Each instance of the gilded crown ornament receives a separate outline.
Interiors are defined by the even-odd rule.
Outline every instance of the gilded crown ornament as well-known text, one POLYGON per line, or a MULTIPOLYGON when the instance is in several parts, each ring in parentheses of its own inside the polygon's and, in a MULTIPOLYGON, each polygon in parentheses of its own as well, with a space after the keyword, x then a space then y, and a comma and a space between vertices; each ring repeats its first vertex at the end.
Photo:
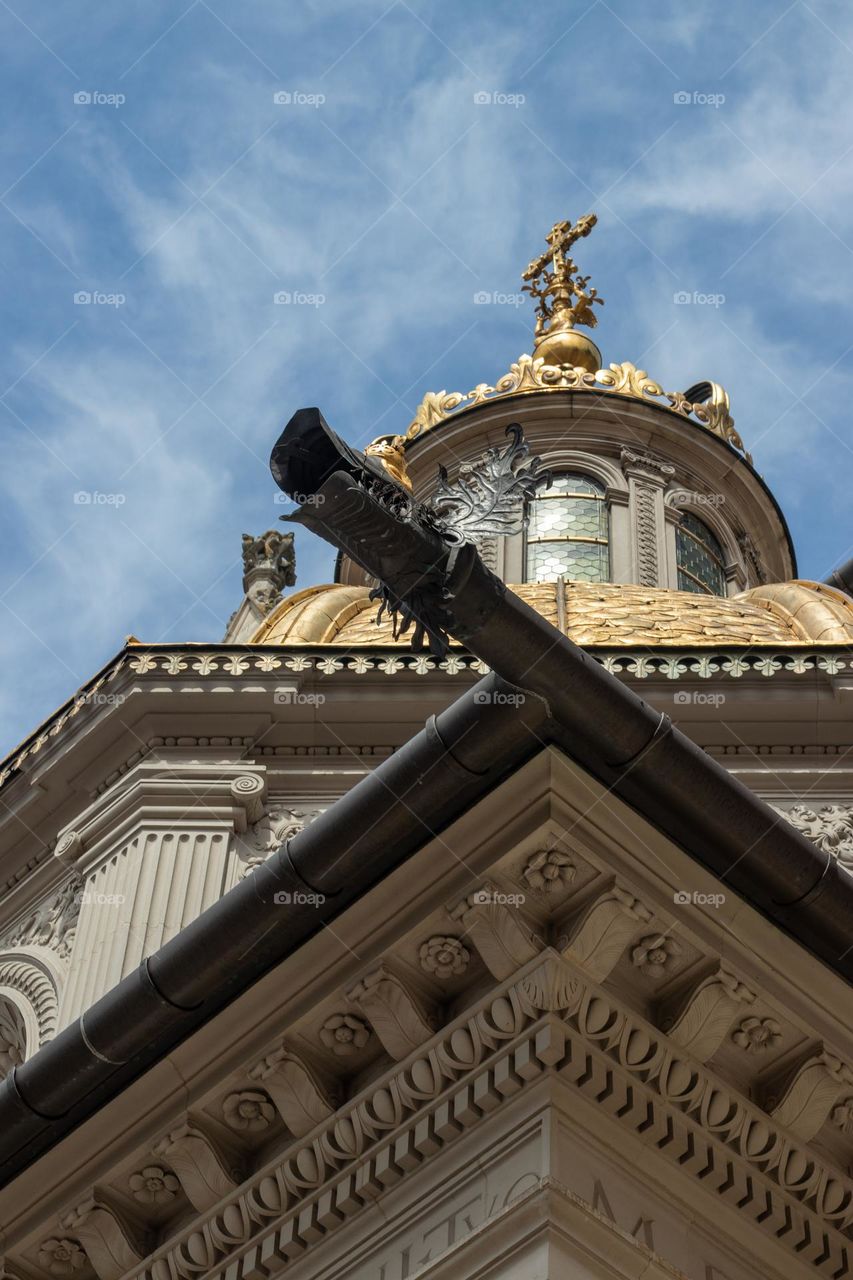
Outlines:
POLYGON ((550 365, 567 365, 594 373, 601 367, 601 353, 588 336, 577 332, 577 326, 595 327, 597 323, 594 305, 604 305, 595 288, 589 286, 590 277, 579 274, 577 265, 568 252, 578 240, 589 235, 598 220, 595 214, 586 214, 573 224, 568 221, 557 222, 545 238, 549 248, 531 262, 523 273, 523 291, 528 292, 537 302, 534 355, 542 358, 550 365))

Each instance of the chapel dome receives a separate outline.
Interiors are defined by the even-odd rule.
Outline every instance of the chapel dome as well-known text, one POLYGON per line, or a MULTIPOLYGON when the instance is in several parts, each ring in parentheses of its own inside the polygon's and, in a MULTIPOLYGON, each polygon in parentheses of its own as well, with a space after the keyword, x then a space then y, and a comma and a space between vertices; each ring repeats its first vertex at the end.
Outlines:
MULTIPOLYGON (((512 588, 524 601, 575 642, 584 646, 618 647, 637 646, 704 646, 835 644, 853 641, 853 602, 840 592, 817 582, 798 581, 757 587, 730 598, 630 585, 573 581, 526 583, 512 588)), ((328 644, 353 648, 410 644, 408 635, 394 640, 389 620, 376 624, 377 603, 370 599, 370 587, 354 585, 324 585, 307 588, 282 601, 252 637, 251 643, 287 646, 328 644)))

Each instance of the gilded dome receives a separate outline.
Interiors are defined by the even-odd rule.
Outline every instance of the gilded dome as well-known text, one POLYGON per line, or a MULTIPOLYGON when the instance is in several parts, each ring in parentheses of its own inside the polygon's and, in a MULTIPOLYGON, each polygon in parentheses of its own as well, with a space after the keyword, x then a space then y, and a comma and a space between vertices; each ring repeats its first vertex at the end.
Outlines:
MULTIPOLYGON (((697 646, 838 644, 853 641, 853 602, 842 593, 819 583, 799 581, 761 586, 729 598, 629 585, 572 581, 521 584, 512 588, 522 599, 575 642, 584 646, 697 646)), ((377 604, 370 600, 368 586, 320 585, 298 592, 281 602, 252 637, 252 642, 274 645, 330 644, 350 647, 409 645, 408 636, 394 641, 390 622, 375 623, 377 604)))

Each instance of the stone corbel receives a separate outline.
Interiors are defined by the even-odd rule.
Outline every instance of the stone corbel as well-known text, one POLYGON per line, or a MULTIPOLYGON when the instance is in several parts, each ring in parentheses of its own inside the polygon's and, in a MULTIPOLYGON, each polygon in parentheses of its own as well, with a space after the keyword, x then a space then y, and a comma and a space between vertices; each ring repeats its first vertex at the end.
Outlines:
POLYGON ((195 1209, 201 1212, 208 1210, 224 1196, 234 1191, 239 1183, 239 1171, 232 1168, 223 1151, 196 1119, 190 1118, 154 1145, 153 1154, 167 1163, 177 1176, 187 1197, 195 1209))
POLYGON ((596 981, 603 981, 610 974, 639 927, 652 919, 652 913, 629 892, 612 883, 609 887, 599 893, 574 917, 565 935, 558 940, 558 950, 577 964, 596 981))
POLYGON ((620 456, 623 473, 627 476, 637 476, 662 486, 666 484, 676 472, 674 467, 653 455, 645 452, 635 452, 623 446, 620 456))
POLYGON ((267 1091, 289 1131, 297 1138, 303 1137, 317 1125, 331 1116, 340 1104, 340 1098, 320 1080, 317 1074, 302 1057, 290 1050, 284 1044, 252 1067, 249 1073, 267 1091))
POLYGON ((672 1041, 684 1049, 698 1062, 707 1062, 720 1047, 737 1015, 755 1000, 755 994, 732 974, 719 965, 710 973, 661 1001, 657 1009, 656 1023, 672 1041))
POLYGON ((820 1046, 794 1067, 764 1089, 763 1106, 777 1122, 783 1125, 801 1140, 808 1141, 818 1133, 842 1095, 853 1085, 853 1072, 849 1066, 820 1046))
POLYGON ((80 1241, 100 1280, 117 1280, 142 1262, 148 1251, 137 1223, 131 1224, 124 1212, 120 1211, 104 1192, 96 1187, 87 1199, 61 1216, 60 1223, 63 1230, 71 1233, 80 1241))
POLYGON ((348 994, 347 998, 357 1004, 371 1024, 387 1052, 396 1060, 403 1059, 435 1034, 436 1023, 431 1011, 425 1010, 410 988, 384 965, 364 977, 348 994))
POLYGON ((451 909, 450 915, 461 923, 493 976, 499 981, 505 980, 540 952, 543 946, 532 934, 510 901, 514 895, 503 894, 493 885, 488 883, 451 909))

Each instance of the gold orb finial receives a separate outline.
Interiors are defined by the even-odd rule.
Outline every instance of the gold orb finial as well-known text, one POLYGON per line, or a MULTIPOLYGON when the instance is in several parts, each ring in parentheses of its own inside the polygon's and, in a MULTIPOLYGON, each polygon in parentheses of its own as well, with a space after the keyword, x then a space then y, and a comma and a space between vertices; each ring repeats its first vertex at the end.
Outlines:
POLYGON ((569 365, 595 372, 601 367, 601 352, 586 334, 578 332, 576 326, 596 327, 594 304, 603 305, 603 300, 589 284, 590 276, 579 276, 577 265, 567 253, 577 240, 587 236, 596 224, 596 214, 586 214, 573 224, 568 221, 557 222, 546 237, 548 249, 530 263, 522 276, 524 290, 537 300, 534 357, 543 357, 547 364, 569 365))

